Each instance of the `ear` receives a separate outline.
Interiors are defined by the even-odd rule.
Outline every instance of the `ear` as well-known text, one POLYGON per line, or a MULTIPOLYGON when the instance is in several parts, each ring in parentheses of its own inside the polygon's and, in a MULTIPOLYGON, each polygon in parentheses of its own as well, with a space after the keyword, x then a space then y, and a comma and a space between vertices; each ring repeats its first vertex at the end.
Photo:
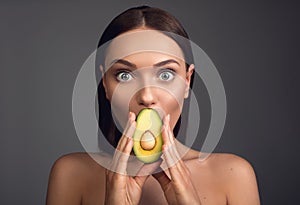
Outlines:
POLYGON ((191 79, 191 77, 194 71, 194 64, 191 64, 189 67, 187 72, 186 73, 186 80, 185 78, 186 86, 185 91, 184 98, 188 98, 189 94, 190 85, 191 79))
POLYGON ((101 72, 102 76, 101 76, 104 89, 106 94, 106 98, 109 100, 107 93, 107 88, 105 75, 103 66, 101 64, 100 67, 99 66, 101 72))

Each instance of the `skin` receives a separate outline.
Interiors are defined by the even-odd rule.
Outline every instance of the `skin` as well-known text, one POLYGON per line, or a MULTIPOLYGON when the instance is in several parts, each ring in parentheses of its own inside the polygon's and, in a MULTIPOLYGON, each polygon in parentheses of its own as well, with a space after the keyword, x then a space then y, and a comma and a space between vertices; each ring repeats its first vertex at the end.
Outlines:
POLYGON ((187 73, 185 67, 185 62, 179 58, 172 56, 156 52, 141 52, 124 57, 121 62, 117 62, 110 67, 104 74, 103 81, 107 99, 111 102, 113 111, 119 121, 120 124, 125 125, 127 121, 128 111, 138 114, 141 109, 146 108, 156 108, 160 111, 164 111, 162 115, 172 113, 170 125, 173 129, 180 115, 184 98, 188 97, 190 80, 194 67, 193 63, 189 68, 187 73), (129 71, 132 79, 125 82, 118 80, 116 76, 119 71, 124 69, 127 71, 120 74, 118 76, 127 75, 129 71), (160 79, 163 74, 171 75, 175 77, 168 81, 160 79), (157 64, 164 64, 157 68, 152 68, 157 64), (171 74, 171 68, 176 74, 171 74), (129 67, 128 64, 135 64, 129 67))
POLYGON ((184 61, 175 57, 156 52, 140 52, 122 58, 123 62, 117 62, 113 64, 103 77, 103 82, 107 98, 119 114, 118 119, 124 128, 123 135, 119 142, 110 167, 118 172, 110 171, 99 165, 87 153, 75 153, 63 156, 55 162, 52 168, 49 180, 47 199, 47 205, 106 204, 205 204, 255 205, 260 204, 255 174, 252 167, 246 160, 231 154, 212 154, 204 161, 198 161, 199 152, 186 147, 174 138, 173 130, 180 115, 183 102, 188 95, 191 76, 194 70, 194 64, 186 70, 184 61), (132 152, 133 142, 132 137, 136 125, 135 116, 142 108, 159 108, 164 111, 163 116, 164 124, 162 134, 164 143, 163 148, 163 162, 161 161, 143 166, 138 173, 151 173, 156 170, 155 174, 140 176, 129 176, 125 174, 129 156, 132 152), (171 75, 167 69, 172 68, 176 73, 172 81, 164 80, 162 73, 171 75), (169 61, 157 69, 153 69, 154 64, 169 61), (162 163, 166 163, 168 169, 157 171, 162 163), (127 74, 134 74, 137 71, 139 78, 130 78, 127 74), (126 69, 126 72, 115 74, 119 68, 126 69), (128 94, 129 90, 133 90, 132 96, 128 94), (136 66, 128 66, 128 62, 136 66), (172 82, 177 85, 175 90, 172 82))

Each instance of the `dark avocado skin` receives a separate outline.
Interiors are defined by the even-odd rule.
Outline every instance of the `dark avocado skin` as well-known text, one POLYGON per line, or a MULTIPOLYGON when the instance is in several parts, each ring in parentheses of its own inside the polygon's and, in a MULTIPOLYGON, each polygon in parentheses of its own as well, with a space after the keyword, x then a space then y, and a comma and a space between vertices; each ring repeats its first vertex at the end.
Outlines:
POLYGON ((135 132, 133 136, 134 143, 133 150, 137 158, 141 161, 145 163, 152 163, 159 159, 162 153, 162 148, 163 142, 161 134, 161 130, 163 123, 158 113, 155 109, 148 108, 144 108, 146 109, 141 110, 138 115, 136 119, 137 125, 136 123, 136 128, 135 132), (142 135, 145 131, 149 131, 154 135, 155 139, 155 143, 156 141, 154 148, 151 150, 146 150, 142 147, 140 142, 142 135))

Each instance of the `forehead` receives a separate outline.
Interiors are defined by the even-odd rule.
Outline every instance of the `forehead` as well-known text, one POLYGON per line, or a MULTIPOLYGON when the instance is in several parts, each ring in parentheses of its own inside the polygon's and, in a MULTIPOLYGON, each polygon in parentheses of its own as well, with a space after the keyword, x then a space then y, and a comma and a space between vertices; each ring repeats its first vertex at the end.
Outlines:
POLYGON ((118 59, 131 58, 138 56, 132 54, 138 54, 143 55, 148 54, 148 59, 159 58, 157 57, 164 58, 171 57, 179 59, 184 60, 184 55, 181 48, 179 46, 174 40, 165 34, 159 31, 153 30, 133 30, 120 35, 111 41, 106 51, 105 64, 106 69, 114 61, 118 59), (149 57, 152 56, 152 58, 149 57))
POLYGON ((122 61, 123 60, 132 64, 133 64, 133 67, 140 68, 153 67, 159 67, 168 64, 168 65, 173 64, 180 67, 184 67, 185 66, 185 62, 180 58, 163 53, 159 52, 147 51, 143 51, 126 56, 119 61, 120 59, 115 60, 109 67, 113 65, 116 61, 116 63, 127 64, 122 61))

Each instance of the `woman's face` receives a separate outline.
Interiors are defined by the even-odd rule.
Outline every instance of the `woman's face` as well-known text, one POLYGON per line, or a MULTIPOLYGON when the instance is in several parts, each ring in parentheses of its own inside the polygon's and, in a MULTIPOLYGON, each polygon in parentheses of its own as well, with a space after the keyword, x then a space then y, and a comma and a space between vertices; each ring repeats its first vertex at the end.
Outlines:
POLYGON ((103 77, 103 83, 107 98, 111 104, 113 115, 120 125, 124 128, 127 121, 128 111, 134 112, 136 115, 144 108, 155 108, 160 114, 162 118, 165 114, 170 114, 170 126, 174 129, 181 112, 184 99, 188 97, 189 88, 191 77, 194 68, 192 64, 187 71, 185 63, 181 58, 160 52, 152 51, 141 51, 121 58, 114 59, 109 65, 108 69, 105 69, 105 73, 103 77))

